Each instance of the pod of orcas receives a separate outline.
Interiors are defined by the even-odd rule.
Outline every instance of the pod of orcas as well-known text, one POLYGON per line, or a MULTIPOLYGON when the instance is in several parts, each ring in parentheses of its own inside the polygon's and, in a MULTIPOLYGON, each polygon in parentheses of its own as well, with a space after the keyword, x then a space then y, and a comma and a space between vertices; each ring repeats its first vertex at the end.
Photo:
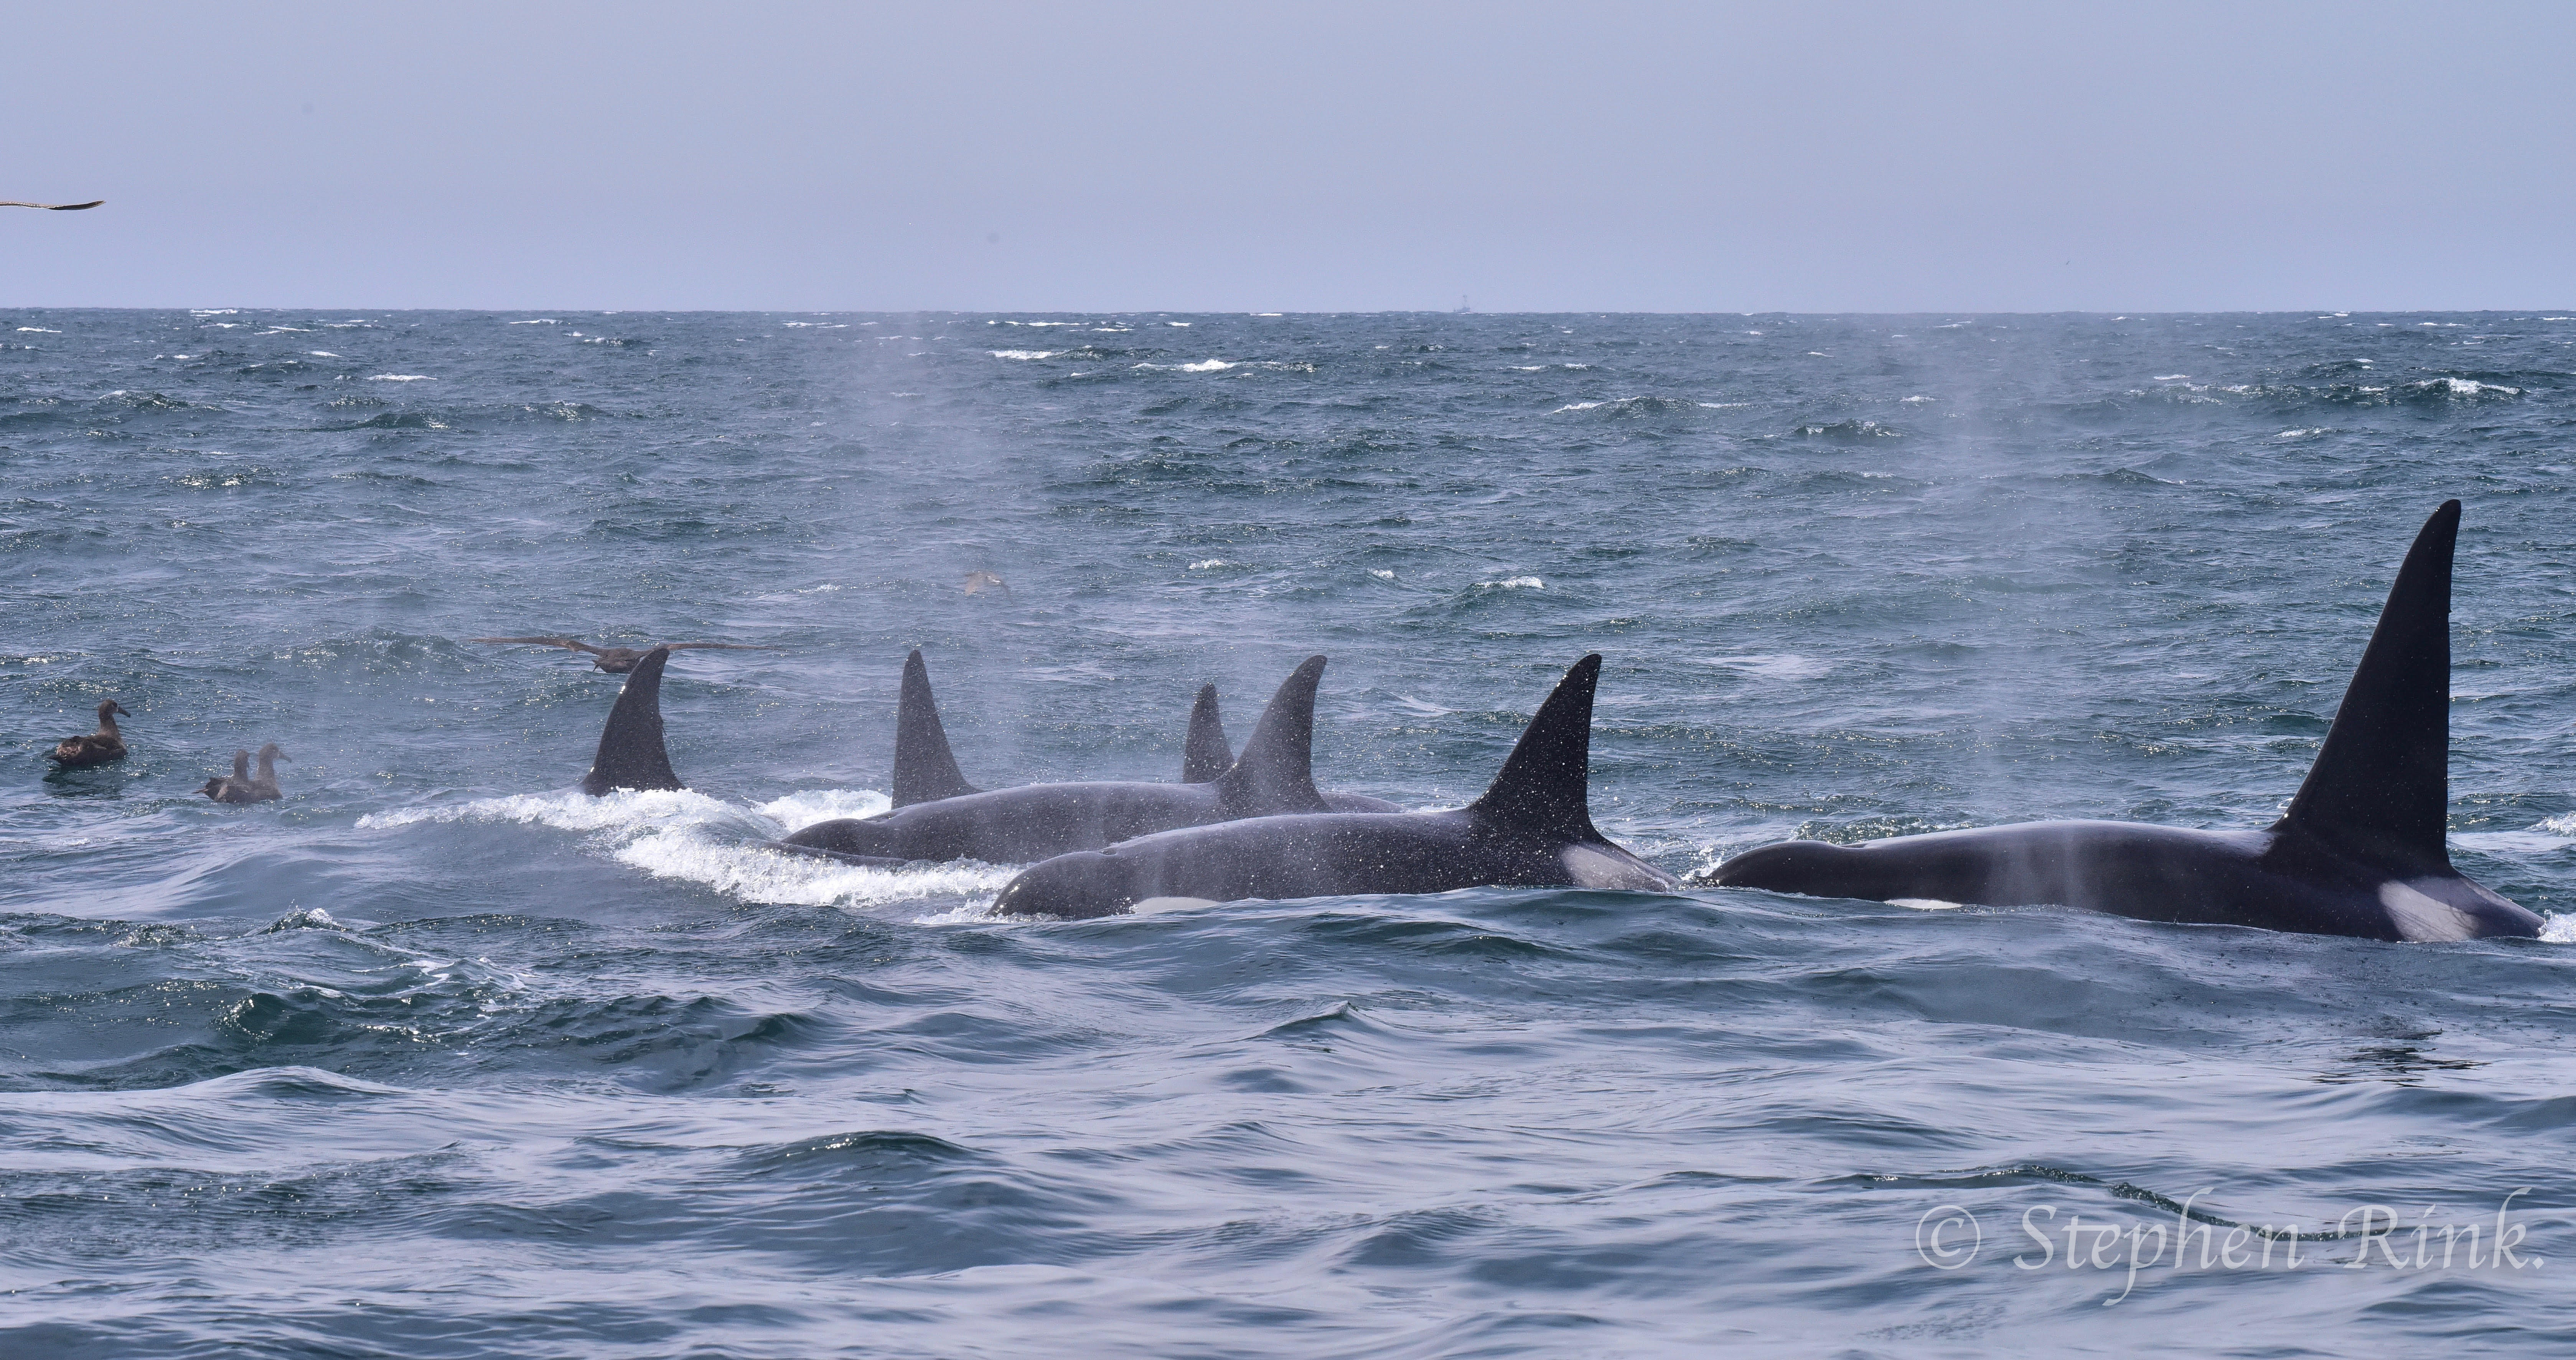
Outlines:
MULTIPOLYGON (((1674 891, 1679 881, 1602 836, 1588 815, 1589 726, 1601 657, 1578 660, 1542 704, 1483 796, 1458 810, 1407 812, 1373 798, 1317 790, 1310 765, 1313 706, 1326 658, 1310 657, 1278 689, 1239 756, 1227 746, 1213 685, 1201 690, 1191 716, 1180 782, 1086 781, 982 791, 963 778, 938 716, 919 651, 904 665, 890 811, 805 826, 774 845, 783 850, 869 865, 966 858, 1029 865, 998 894, 997 912, 1076 919, 1248 899, 1439 892, 1475 886, 1558 886, 1646 892, 1674 891)), ((2414 942, 2539 934, 2540 917, 2456 872, 2446 845, 2451 576, 2461 505, 2451 500, 2431 515, 2408 552, 2316 760, 2283 817, 2265 830, 2209 831, 2110 821, 2035 822, 1839 845, 1801 840, 1762 846, 1728 859, 1693 882, 1819 897, 2006 907, 2056 905, 2138 918, 2414 942)), ((664 751, 657 694, 670 648, 655 648, 636 662, 604 730, 584 791, 683 788, 664 751)))

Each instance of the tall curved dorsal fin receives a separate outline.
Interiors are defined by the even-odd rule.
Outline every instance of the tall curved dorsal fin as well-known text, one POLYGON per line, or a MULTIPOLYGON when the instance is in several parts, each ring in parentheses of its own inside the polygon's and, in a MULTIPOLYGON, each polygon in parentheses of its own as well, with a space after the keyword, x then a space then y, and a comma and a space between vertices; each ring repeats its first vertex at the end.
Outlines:
POLYGON ((1234 764, 1234 757, 1223 727, 1216 688, 1213 684, 1205 684, 1200 691, 1189 718, 1181 778, 1183 783, 1207 783, 1220 778, 1234 764))
POLYGON ((1478 816, 1524 830, 1573 839, 1601 839, 1588 814, 1589 731, 1601 656, 1591 653, 1572 666, 1525 729, 1490 788, 1468 808, 1478 816))
POLYGON ((896 808, 981 792, 962 777, 938 714, 922 653, 917 647, 908 654, 902 676, 891 791, 892 806, 896 808))
POLYGON ((1308 658, 1279 687, 1233 766, 1213 782, 1228 808, 1238 817, 1330 811, 1312 780, 1311 747, 1315 695, 1327 658, 1319 655, 1308 658))
POLYGON ((2412 872, 2448 870, 2446 836, 2451 584, 2460 502, 2452 499, 2429 517, 2400 568, 2382 612, 2315 762, 2274 832, 2323 842, 2344 853, 2412 872))
POLYGON ((670 651, 658 647, 645 655, 626 677, 602 733, 592 767, 581 786, 584 793, 596 796, 614 790, 679 790, 685 787, 671 768, 665 747, 663 723, 659 708, 659 689, 670 651))

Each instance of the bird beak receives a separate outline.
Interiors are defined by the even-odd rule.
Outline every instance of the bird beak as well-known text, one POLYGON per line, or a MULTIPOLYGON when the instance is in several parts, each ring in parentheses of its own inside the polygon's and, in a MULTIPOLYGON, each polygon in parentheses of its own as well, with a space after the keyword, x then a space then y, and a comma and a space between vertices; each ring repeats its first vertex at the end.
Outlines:
POLYGON ((133 716, 130 712, 123 708, 121 704, 116 704, 113 710, 118 716, 133 716))

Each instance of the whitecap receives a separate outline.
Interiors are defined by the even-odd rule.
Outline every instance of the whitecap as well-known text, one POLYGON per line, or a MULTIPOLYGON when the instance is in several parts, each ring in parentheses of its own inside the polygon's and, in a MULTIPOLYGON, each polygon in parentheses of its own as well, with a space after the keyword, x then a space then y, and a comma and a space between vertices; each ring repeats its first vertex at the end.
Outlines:
POLYGON ((1209 570, 1234 565, 1222 559, 1210 558, 1189 563, 1187 569, 1192 571, 1209 570))
POLYGON ((1539 577, 1532 574, 1507 578, 1499 581, 1482 581, 1475 583, 1478 588, 1501 589, 1544 589, 1544 581, 1539 577))
POLYGON ((1888 904, 1909 909, 1927 911, 1960 909, 1964 904, 1939 899, 1923 898, 1887 898, 1888 904))
POLYGON ((2553 853, 2567 848, 2569 842, 2563 834, 2554 834, 2542 828, 2534 828, 2529 830, 2455 833, 2448 838, 2452 845, 2487 853, 2525 855, 2553 853))
POLYGON ((1053 357, 1056 352, 1012 349, 990 351, 993 357, 999 359, 1022 360, 1041 360, 1053 357))
POLYGON ((59 334, 63 331, 30 326, 21 326, 16 328, 18 332, 27 333, 46 333, 59 334))
POLYGON ((429 375, 378 374, 369 376, 368 381, 395 381, 402 382, 426 380, 431 380, 429 375))
POLYGON ((846 818, 864 818, 889 811, 892 805, 889 795, 875 791, 823 790, 792 793, 758 806, 756 811, 791 830, 819 821, 846 818))
POLYGON ((1555 414, 1593 409, 1604 404, 1599 401, 1587 401, 1568 404, 1555 409, 1549 414, 1555 414))
POLYGON ((2278 433, 2275 437, 2281 439, 2291 439, 2308 437, 2330 432, 2327 428, 2322 427, 2288 429, 2278 433))
POLYGON ((1749 402, 1699 402, 1695 405, 1705 409, 1737 409, 1751 407, 1754 403, 1749 402))
POLYGON ((2187 381, 2190 375, 2178 373, 2170 375, 2153 375, 2150 380, 2157 381, 2187 381))
POLYGON ((2543 924, 2538 938, 2546 942, 2576 944, 2576 914, 2551 914, 2543 918, 2543 924))
POLYGON ((1370 569, 1369 574, 1381 580, 1392 581, 1396 579, 1396 574, 1393 570, 1385 569, 1370 569))
POLYGON ((560 324, 559 320, 551 318, 537 318, 539 319, 516 320, 507 322, 504 324, 513 325, 540 324, 560 324))
POLYGON ((1912 395, 1901 399, 1904 404, 1925 403, 1937 400, 1927 396, 1917 395, 1912 395))
POLYGON ((1190 326, 1194 323, 1175 321, 1167 321, 1163 323, 1167 326, 1185 328, 1190 326))
POLYGON ((1197 363, 1186 363, 1179 366, 1179 371, 1195 373, 1224 371, 1237 366, 1221 359, 1211 358, 1197 363))
POLYGON ((571 789, 548 793, 488 798, 451 806, 402 809, 360 817, 359 828, 390 828, 423 823, 512 823, 541 825, 590 835, 619 862, 661 878, 692 882, 746 901, 800 905, 852 905, 998 891, 1014 870, 971 862, 892 868, 867 867, 775 849, 765 842, 802 826, 834 818, 871 816, 889 810, 890 798, 876 791, 830 790, 796 792, 754 807, 740 807, 693 791, 620 791, 594 798, 571 789))
POLYGON ((341 357, 332 352, 322 351, 309 351, 307 354, 313 357, 329 357, 336 358, 341 357))
POLYGON ((1833 669, 1832 663, 1796 654, 1761 654, 1731 657, 1710 657, 1705 663, 1748 675, 1777 680, 1804 680, 1822 677, 1833 669))
POLYGON ((615 853, 616 860, 656 877, 699 884, 740 900, 773 904, 825 906, 885 903, 977 893, 996 893, 1016 875, 1017 869, 970 862, 884 868, 861 866, 779 850, 764 845, 721 842, 679 831, 643 836, 615 853))

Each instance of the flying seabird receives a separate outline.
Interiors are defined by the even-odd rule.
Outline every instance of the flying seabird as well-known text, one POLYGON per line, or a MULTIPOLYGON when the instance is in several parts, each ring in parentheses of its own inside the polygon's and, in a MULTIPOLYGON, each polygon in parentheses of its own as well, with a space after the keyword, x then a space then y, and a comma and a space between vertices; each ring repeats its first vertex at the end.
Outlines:
MULTIPOLYGON (((571 638, 547 636, 470 638, 465 641, 476 643, 542 645, 564 648, 593 655, 596 669, 611 674, 628 674, 654 648, 598 647, 571 638)), ((781 649, 753 645, 704 642, 656 644, 670 650, 696 649, 775 650, 781 649)))

